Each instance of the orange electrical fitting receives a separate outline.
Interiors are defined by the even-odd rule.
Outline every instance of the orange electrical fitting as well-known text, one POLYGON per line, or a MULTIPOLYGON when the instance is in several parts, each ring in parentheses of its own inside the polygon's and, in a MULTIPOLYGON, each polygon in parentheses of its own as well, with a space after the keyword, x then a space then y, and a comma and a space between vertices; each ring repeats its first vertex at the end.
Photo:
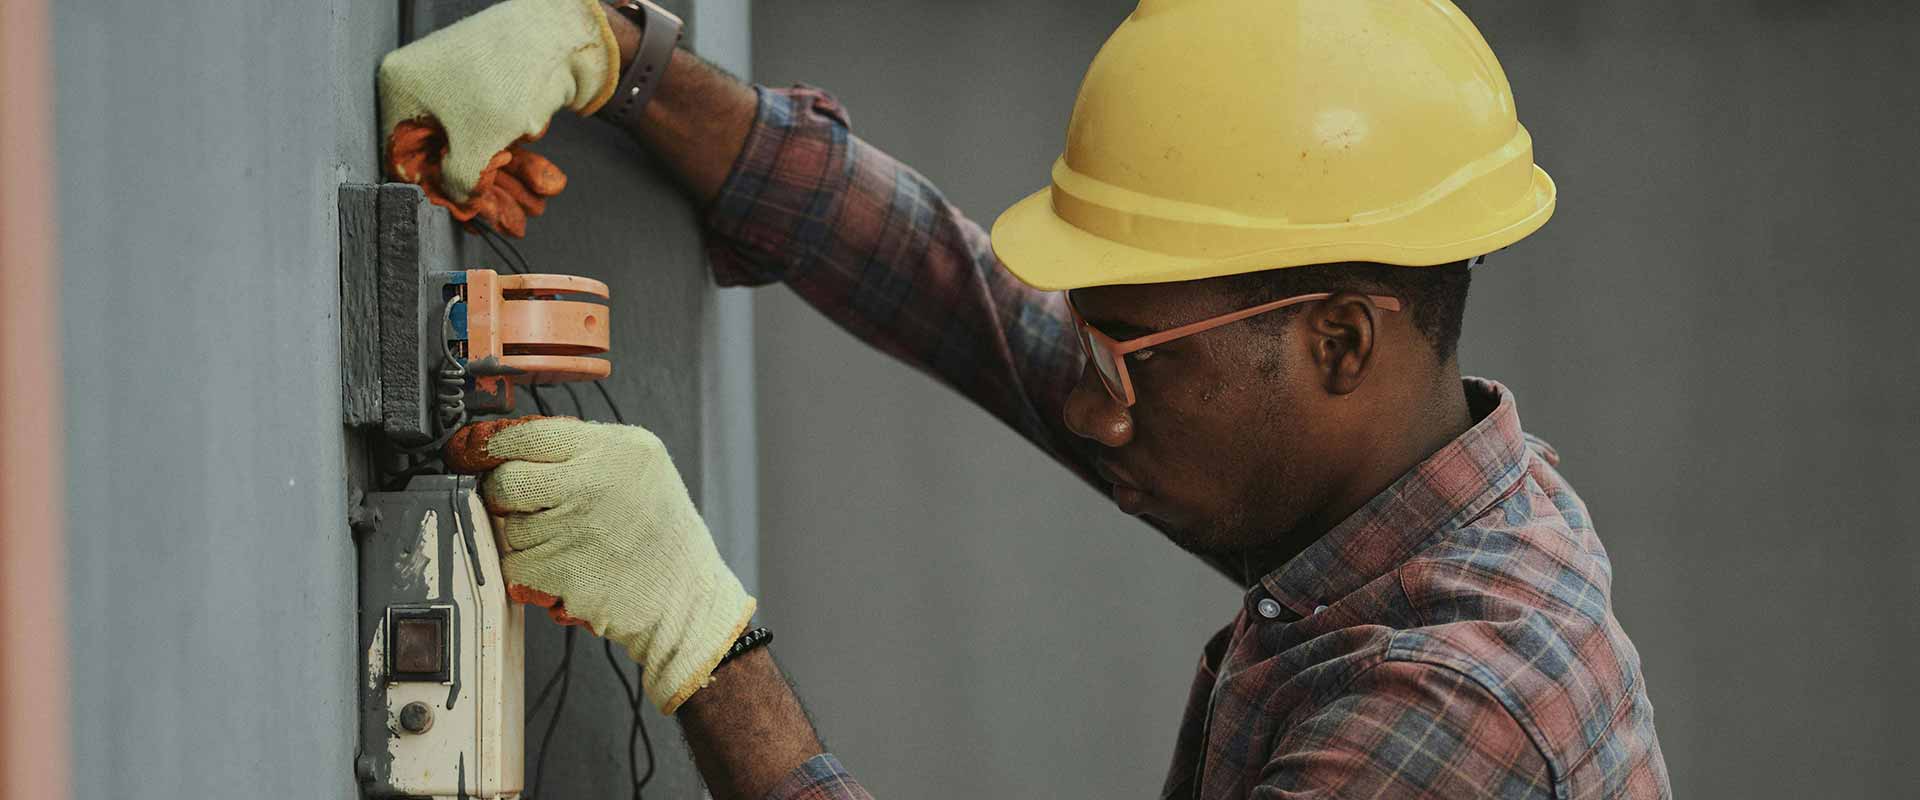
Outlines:
POLYGON ((608 299, 610 290, 603 282, 575 276, 554 274, 501 274, 489 269, 470 269, 465 272, 466 369, 474 382, 466 405, 475 411, 504 413, 513 409, 512 385, 597 380, 611 373, 611 362, 593 356, 607 352, 610 344, 608 308, 604 303, 575 298, 608 299))

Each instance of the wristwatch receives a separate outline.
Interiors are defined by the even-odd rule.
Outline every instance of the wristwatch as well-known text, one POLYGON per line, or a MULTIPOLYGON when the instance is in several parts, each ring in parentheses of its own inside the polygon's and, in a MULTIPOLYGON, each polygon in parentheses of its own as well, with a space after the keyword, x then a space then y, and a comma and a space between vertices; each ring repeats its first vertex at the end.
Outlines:
POLYGON ((612 9, 626 17, 641 30, 641 38, 634 59, 618 85, 613 96, 598 114, 630 131, 638 130, 644 108, 662 80, 683 30, 683 23, 680 18, 650 0, 620 0, 611 4, 612 9))

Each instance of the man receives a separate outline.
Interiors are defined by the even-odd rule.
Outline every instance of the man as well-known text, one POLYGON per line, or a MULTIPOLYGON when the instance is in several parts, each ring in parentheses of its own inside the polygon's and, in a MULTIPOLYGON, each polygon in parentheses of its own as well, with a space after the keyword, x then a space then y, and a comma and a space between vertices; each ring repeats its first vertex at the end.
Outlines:
MULTIPOLYGON (((394 172, 424 185, 456 213, 518 231, 560 184, 555 169, 523 148, 560 108, 614 117, 672 167, 704 208, 717 279, 733 286, 782 282, 862 339, 955 387, 1248 591, 1235 619, 1205 646, 1163 797, 1666 797, 1670 792, 1638 657, 1610 611, 1608 558, 1548 446, 1523 434, 1512 395, 1495 382, 1461 377, 1455 354, 1472 262, 1537 230, 1553 211, 1554 185, 1537 166, 1499 65, 1469 21, 1445 0, 1144 0, 1088 69, 1051 185, 1002 215, 990 240, 921 177, 849 134, 844 111, 820 91, 747 88, 671 45, 673 21, 635 2, 613 13, 588 0, 511 0, 389 56, 380 76, 394 172)), ((718 797, 856 798, 867 794, 822 746, 750 620, 755 604, 721 561, 661 443, 641 428, 539 419, 487 422, 462 431, 447 452, 452 468, 489 472, 482 488, 513 549, 504 566, 518 596, 622 644, 644 667, 655 706, 679 719, 702 774, 718 797)))

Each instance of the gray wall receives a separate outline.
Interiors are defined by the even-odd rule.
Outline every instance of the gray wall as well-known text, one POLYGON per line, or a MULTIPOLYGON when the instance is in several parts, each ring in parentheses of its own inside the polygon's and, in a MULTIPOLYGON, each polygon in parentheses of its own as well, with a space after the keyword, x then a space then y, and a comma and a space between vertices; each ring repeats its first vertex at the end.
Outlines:
MULTIPOLYGON (((346 522, 348 489, 366 481, 351 465, 361 443, 341 431, 336 185, 378 180, 373 75, 379 56, 397 43, 400 3, 377 0, 283 3, 146 4, 118 2, 54 4, 67 442, 75 798, 354 797, 354 553, 346 522)), ((538 269, 602 277, 613 286, 615 390, 630 418, 655 428, 669 445, 698 497, 703 473, 703 415, 701 338, 718 306, 701 264, 692 212, 663 176, 613 129, 563 116, 539 148, 567 168, 572 181, 522 246, 538 269)), ((548 797, 624 797, 627 710, 597 642, 582 636, 560 740, 575 742, 552 757, 548 797)), ((692 796, 697 782, 670 724, 646 710, 663 761, 651 788, 661 796, 692 796)), ((540 620, 530 635, 529 675, 537 682, 558 659, 559 631, 540 620)), ((460 4, 420 3, 424 30, 452 18, 460 4)), ((718 529, 724 549, 751 545, 750 527, 718 529)), ((499 266, 471 241, 476 266, 499 266)), ((547 393, 568 414, 562 392, 547 393)))
MULTIPOLYGON (((829 744, 880 797, 919 798, 1151 796, 1160 786, 1201 643, 1231 617, 1239 590, 1131 518, 961 397, 855 342, 781 288, 760 292, 757 344, 760 390, 763 613, 777 633, 775 648, 829 744)), ((922 171, 984 226, 1007 204, 1044 184, 1084 67, 1133 3, 1121 0, 1036 3, 846 2, 755 5, 755 76, 776 86, 799 80, 827 88, 848 105, 856 132, 922 171)))
POLYGON ((336 120, 336 109, 372 108, 371 68, 381 43, 393 41, 396 16, 360 0, 316 3, 180 5, 159 13, 139 2, 53 3, 62 309, 65 344, 74 797, 352 797, 354 552, 347 530, 339 382, 335 184, 372 178, 374 158, 369 112, 336 120))
MULTIPOLYGON (((1919 12, 1895 3, 1722 2, 1680 5, 1637 0, 1597 5, 1469 2, 1466 7, 1502 57, 1540 156, 1563 192, 1555 221, 1478 272, 1462 355, 1466 370, 1508 382, 1529 428, 1556 443, 1615 560, 1615 610, 1641 650, 1679 797, 1905 796, 1916 792, 1907 722, 1920 713, 1915 605, 1917 446, 1916 276, 1904 237, 1914 212, 1919 12)), ((857 344, 780 289, 761 294, 762 592, 782 655, 831 746, 884 797, 1141 796, 1159 787, 1199 643, 1232 614, 1235 591, 950 393, 857 344)), ((756 6, 755 75, 772 83, 802 80, 832 89, 850 106, 857 131, 927 174, 982 223, 1046 179, 1083 66, 1132 4, 1124 0, 1029 3, 843 2, 756 6)))

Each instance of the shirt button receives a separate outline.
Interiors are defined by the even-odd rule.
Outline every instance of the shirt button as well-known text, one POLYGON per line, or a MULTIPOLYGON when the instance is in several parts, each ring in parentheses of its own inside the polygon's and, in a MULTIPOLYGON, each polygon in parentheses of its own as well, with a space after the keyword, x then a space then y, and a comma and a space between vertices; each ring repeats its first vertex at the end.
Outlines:
POLYGON ((1279 603, 1272 598, 1262 598, 1257 604, 1256 608, 1259 614, 1268 619, 1273 619, 1278 617, 1281 612, 1281 607, 1279 603))
POLYGON ((1327 610, 1328 606, 1324 605, 1317 605, 1314 609, 1313 614, 1319 614, 1327 610))

